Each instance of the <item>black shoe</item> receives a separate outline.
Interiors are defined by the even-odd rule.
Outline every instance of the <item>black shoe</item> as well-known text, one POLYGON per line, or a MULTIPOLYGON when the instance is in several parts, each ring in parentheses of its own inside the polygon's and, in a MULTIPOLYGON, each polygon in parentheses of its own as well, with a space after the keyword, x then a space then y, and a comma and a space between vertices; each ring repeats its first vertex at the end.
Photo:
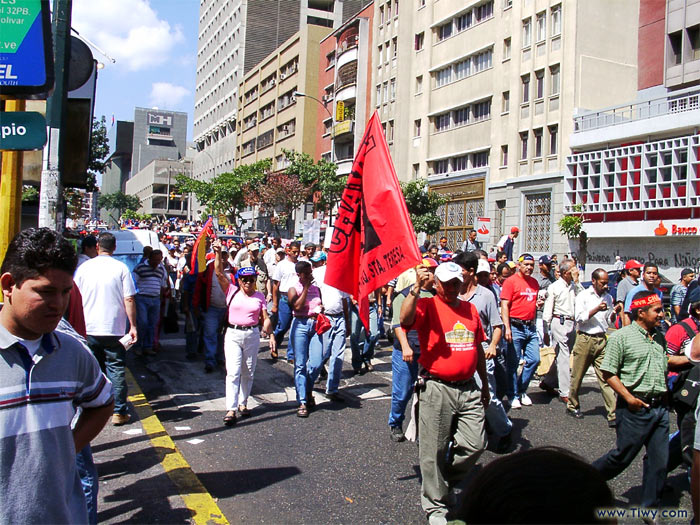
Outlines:
POLYGON ((552 396, 556 396, 558 397, 560 395, 558 391, 554 388, 543 381, 539 382, 539 387, 542 391, 543 390, 552 396))
POLYGON ((328 375, 325 366, 322 366, 320 371, 319 378, 323 380, 327 379, 328 375))
POLYGON ((235 414, 233 415, 227 415, 223 418, 223 422, 225 426, 234 426, 236 423, 236 418, 235 414))
POLYGON ((616 428, 617 426, 617 421, 615 420, 608 420, 608 427, 611 428, 616 428))
POLYGON ((374 370, 374 368, 370 360, 366 360, 364 363, 364 367, 366 372, 373 372, 374 370))
POLYGON ((572 410, 571 410, 567 408, 566 410, 566 414, 577 419, 582 419, 584 416, 580 409, 572 410))
POLYGON ((345 403, 345 399, 344 398, 340 396, 340 394, 336 392, 337 393, 334 393, 326 394, 326 396, 330 401, 338 403, 345 403))
POLYGON ((405 434, 404 433, 400 427, 390 427, 390 439, 395 442, 402 442, 406 440, 405 434))
POLYGON ((512 433, 507 434, 509 435, 504 436, 500 439, 495 451, 498 454, 503 454, 507 453, 510 449, 512 445, 512 433))
POLYGON ((205 373, 211 373, 214 371, 214 367, 208 364, 204 367, 205 373))
POLYGON ((358 369, 353 369, 353 374, 356 375, 362 375, 365 373, 365 369, 366 368, 362 367, 358 369))

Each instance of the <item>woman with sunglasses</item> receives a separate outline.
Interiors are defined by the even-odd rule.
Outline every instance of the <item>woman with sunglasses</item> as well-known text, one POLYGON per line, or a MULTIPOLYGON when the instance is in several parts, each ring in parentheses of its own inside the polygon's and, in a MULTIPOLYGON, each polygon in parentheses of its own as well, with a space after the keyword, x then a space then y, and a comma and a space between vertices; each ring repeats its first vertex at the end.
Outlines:
MULTIPOLYGON (((256 290, 256 270, 252 267, 243 267, 236 272, 237 285, 231 282, 223 267, 221 242, 217 241, 213 244, 215 255, 214 267, 217 280, 226 295, 227 308, 224 347, 226 366, 226 402, 227 412, 222 421, 227 427, 236 424, 236 407, 241 417, 251 416, 246 404, 252 388, 260 340, 260 332, 259 327, 262 321, 263 331, 269 335, 272 329, 271 323, 267 313, 265 296, 256 290)), ((270 346, 274 350, 275 340, 270 337, 270 346)))
POLYGON ((295 354, 294 369, 294 376, 297 399, 299 406, 296 416, 304 418, 308 417, 309 411, 316 405, 312 394, 313 380, 309 375, 307 367, 310 353, 315 352, 320 354, 322 350, 322 340, 315 330, 316 316, 323 311, 320 288, 314 284, 311 264, 306 261, 298 261, 294 267, 299 281, 288 289, 288 302, 292 309, 293 315, 290 337, 293 341, 295 354))

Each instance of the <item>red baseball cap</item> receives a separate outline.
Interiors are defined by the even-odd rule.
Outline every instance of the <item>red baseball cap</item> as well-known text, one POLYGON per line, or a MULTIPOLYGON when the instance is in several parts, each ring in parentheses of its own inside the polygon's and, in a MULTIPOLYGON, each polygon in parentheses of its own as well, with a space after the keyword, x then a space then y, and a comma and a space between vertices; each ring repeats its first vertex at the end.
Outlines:
POLYGON ((514 233, 519 233, 520 231, 521 230, 517 227, 515 226, 511 228, 511 234, 514 233))
POLYGON ((634 259, 631 259, 627 261, 626 260, 625 267, 626 270, 642 268, 644 265, 640 262, 634 259))

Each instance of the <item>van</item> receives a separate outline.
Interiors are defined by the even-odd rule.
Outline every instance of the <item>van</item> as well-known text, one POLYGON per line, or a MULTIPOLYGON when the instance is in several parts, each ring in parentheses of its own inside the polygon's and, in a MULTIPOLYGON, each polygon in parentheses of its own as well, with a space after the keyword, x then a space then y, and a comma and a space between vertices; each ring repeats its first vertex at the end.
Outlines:
POLYGON ((167 250, 163 244, 159 241, 158 234, 152 230, 134 229, 132 230, 109 230, 108 233, 114 234, 116 241, 116 248, 113 254, 114 258, 126 264, 131 272, 141 260, 143 255, 143 247, 150 246, 154 249, 160 249, 163 253, 165 257, 167 250))

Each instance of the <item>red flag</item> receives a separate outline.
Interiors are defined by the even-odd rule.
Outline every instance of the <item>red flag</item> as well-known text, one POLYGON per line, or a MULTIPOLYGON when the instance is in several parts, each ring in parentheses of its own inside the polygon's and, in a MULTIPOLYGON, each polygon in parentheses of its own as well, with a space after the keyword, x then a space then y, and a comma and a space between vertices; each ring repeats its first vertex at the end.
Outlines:
POLYGON ((376 110, 369 122, 357 153, 342 197, 334 224, 325 278, 325 283, 352 295, 359 300, 361 319, 366 328, 369 324, 368 295, 406 270, 420 263, 421 258, 412 224, 390 155, 379 117, 376 110))
POLYGON ((209 236, 214 236, 212 225, 212 219, 210 216, 202 228, 196 240, 192 251, 191 262, 191 267, 190 274, 195 275, 204 271, 206 267, 206 238, 209 236))

